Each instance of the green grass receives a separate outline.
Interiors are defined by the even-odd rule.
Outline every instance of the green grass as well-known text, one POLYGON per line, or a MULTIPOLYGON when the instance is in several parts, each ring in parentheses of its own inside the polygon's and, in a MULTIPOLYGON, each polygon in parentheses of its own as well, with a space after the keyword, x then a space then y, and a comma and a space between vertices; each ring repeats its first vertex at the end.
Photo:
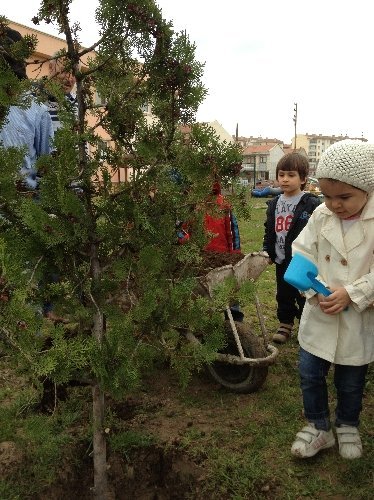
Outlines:
MULTIPOLYGON (((251 216, 250 220, 239 220, 239 226, 240 230, 242 251, 246 253, 261 251, 263 246, 264 224, 267 206, 266 203, 267 199, 260 199, 250 198, 251 208, 251 216)), ((276 329, 277 323, 275 303, 275 265, 269 265, 263 272, 256 283, 257 293, 260 300, 262 310, 269 335, 276 329)), ((256 326, 258 332, 261 330, 257 319, 257 314, 253 305, 244 305, 244 312, 249 316, 256 326)))
MULTIPOLYGON (((372 464, 374 459, 373 434, 374 399, 373 394, 373 370, 369 372, 362 416, 361 430, 365 453, 362 459, 350 462, 341 459, 336 448, 305 461, 294 459, 290 453, 290 447, 296 433, 304 424, 297 366, 298 343, 295 335, 286 346, 281 346, 276 364, 270 367, 265 387, 250 397, 249 405, 241 412, 239 423, 234 432, 216 431, 209 437, 199 438, 196 430, 192 441, 190 432, 186 438, 190 454, 205 452, 204 468, 208 471, 208 479, 205 484, 206 494, 211 498, 252 499, 271 498, 292 500, 302 498, 313 499, 326 498, 368 500, 372 498, 374 476, 372 464)), ((252 201, 251 221, 239 221, 243 252, 261 251, 267 200, 257 199, 252 201)), ((270 336, 277 326, 275 294, 275 266, 269 266, 262 274, 257 283, 257 290, 268 332, 270 336)), ((245 304, 244 309, 259 333, 260 331, 253 304, 245 304)), ((331 411, 333 415, 335 394, 330 372, 328 381, 330 387, 331 411)), ((230 405, 230 398, 226 396, 226 404, 230 405)))
MULTIPOLYGON (((297 367, 298 344, 295 335, 286 346, 281 346, 277 362, 270 370, 265 389, 257 393, 244 413, 247 417, 247 424, 242 434, 244 442, 250 440, 250 444, 237 452, 233 451, 228 456, 213 449, 208 457, 211 461, 210 492, 219 491, 217 498, 229 497, 234 499, 255 499, 259 498, 296 499, 338 498, 342 500, 350 498, 365 500, 373 497, 374 474, 372 465, 374 457, 373 434, 374 401, 373 392, 373 369, 369 372, 361 424, 362 438, 365 452, 362 459, 355 461, 343 461, 336 450, 323 453, 309 460, 301 461, 292 458, 289 451, 295 434, 304 423, 297 367)), ((251 221, 239 221, 243 252, 261 251, 267 199, 252 199, 251 221)), ((275 273, 274 266, 269 266, 260 277, 257 283, 257 291, 262 307, 267 329, 270 336, 277 326, 275 292, 275 273)), ((329 379, 332 415, 334 410, 334 391, 330 372, 329 379)), ((256 325, 253 306, 246 304, 245 311, 256 325)), ((225 449, 230 444, 221 440, 220 449, 225 449)))
MULTIPOLYGON (((373 495, 373 467, 374 455, 373 434, 374 400, 373 390, 374 382, 373 369, 370 370, 363 405, 361 432, 364 448, 364 458, 354 461, 343 461, 336 449, 328 450, 308 460, 297 460, 290 455, 290 447, 296 433, 304 424, 297 366, 298 345, 295 335, 286 346, 281 346, 276 364, 271 366, 264 386, 256 393, 248 395, 237 395, 216 388, 206 381, 201 373, 196 374, 185 392, 177 386, 176 375, 161 363, 150 376, 151 382, 132 396, 134 404, 117 405, 112 412, 108 412, 107 424, 110 449, 122 454, 127 463, 139 448, 147 449, 161 440, 159 426, 147 427, 154 421, 166 422, 166 426, 177 428, 178 443, 173 446, 204 470, 204 480, 200 484, 199 497, 191 496, 192 500, 213 499, 253 500, 260 499, 292 500, 301 499, 370 500, 373 495), (153 384, 158 375, 172 388, 158 393, 153 384), (120 418, 120 411, 131 411, 134 405, 134 416, 120 418), (166 410, 170 399, 173 411, 166 410)), ((14 441, 24 454, 22 468, 12 477, 0 480, 0 499, 11 500, 34 498, 57 477, 57 469, 68 464, 78 466, 77 460, 87 459, 91 450, 89 426, 90 398, 89 390, 76 388, 65 403, 60 403, 53 416, 41 415, 35 411, 35 398, 31 387, 13 384, 11 388, 4 382, 0 392, 0 441, 14 441)), ((251 221, 239 221, 243 248, 246 253, 261 250, 266 200, 254 199, 251 221)), ((269 335, 277 326, 276 314, 274 266, 269 266, 262 274, 257 283, 257 290, 269 335)), ((253 304, 242 304, 256 331, 260 331, 253 304)), ((332 413, 335 402, 331 373, 329 379, 332 413)), ((5 359, 1 359, 0 375, 10 373, 5 359)))
POLYGON ((264 232, 264 224, 267 206, 266 203, 267 199, 253 199, 250 201, 251 207, 251 218, 248 220, 239 220, 239 224, 242 249, 245 253, 262 250, 262 244, 264 232))

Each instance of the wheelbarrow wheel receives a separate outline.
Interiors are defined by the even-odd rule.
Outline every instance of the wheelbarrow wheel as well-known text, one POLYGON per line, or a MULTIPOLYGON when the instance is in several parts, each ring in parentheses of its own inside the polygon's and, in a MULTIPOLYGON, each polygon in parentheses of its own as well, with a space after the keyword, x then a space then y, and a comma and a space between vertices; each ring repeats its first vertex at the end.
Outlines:
MULTIPOLYGON (((206 366, 208 371, 213 378, 215 380, 225 388, 232 392, 239 393, 251 393, 257 391, 265 382, 268 372, 268 366, 255 366, 247 364, 238 365, 220 361, 216 361, 206 366)), ((245 356, 249 358, 265 358, 267 354, 262 341, 259 337, 252 333, 248 324, 235 322, 235 324, 239 335, 245 356)), ((238 349, 233 335, 229 321, 225 321, 225 330, 227 333, 227 346, 219 352, 226 354, 239 355, 238 349)))

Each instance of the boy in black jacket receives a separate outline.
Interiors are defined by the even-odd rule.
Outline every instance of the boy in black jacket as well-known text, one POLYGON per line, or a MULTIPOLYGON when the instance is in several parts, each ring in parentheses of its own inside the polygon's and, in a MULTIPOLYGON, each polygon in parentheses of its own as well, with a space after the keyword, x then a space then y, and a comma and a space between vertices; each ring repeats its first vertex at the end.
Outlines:
POLYGON ((301 296, 297 289, 285 282, 283 277, 292 257, 291 247, 292 243, 306 225, 311 214, 321 202, 317 197, 309 193, 303 193, 309 172, 309 163, 306 157, 296 152, 287 153, 278 163, 276 170, 276 177, 284 193, 269 201, 266 216, 263 250, 267 252, 272 263, 276 264, 276 272, 277 290, 276 294, 277 306, 277 316, 280 323, 277 331, 273 336, 273 341, 277 343, 284 343, 290 338, 295 318, 300 319, 306 298, 301 296))

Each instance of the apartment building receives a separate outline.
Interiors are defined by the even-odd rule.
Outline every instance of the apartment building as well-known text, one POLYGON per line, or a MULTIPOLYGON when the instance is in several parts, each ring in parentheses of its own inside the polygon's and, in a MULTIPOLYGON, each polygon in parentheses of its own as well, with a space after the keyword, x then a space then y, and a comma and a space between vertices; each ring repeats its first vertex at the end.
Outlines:
POLYGON ((283 146, 283 150, 285 154, 288 154, 292 152, 296 152, 306 157, 308 157, 307 153, 305 149, 301 147, 296 149, 296 150, 293 149, 291 144, 286 144, 283 146))
POLYGON ((243 160, 241 174, 241 179, 247 179, 249 184, 254 186, 256 181, 260 179, 263 180, 276 180, 276 166, 278 162, 284 155, 284 151, 280 144, 276 143, 270 143, 268 144, 260 144, 246 147, 243 151, 243 160))
POLYGON ((236 141, 235 142, 241 145, 241 147, 245 148, 249 146, 259 145, 266 144, 279 144, 282 148, 284 144, 283 141, 279 140, 275 138, 270 138, 254 137, 252 136, 248 137, 240 136, 237 138, 233 134, 232 138, 236 141))
MULTIPOLYGON (((66 40, 43 32, 31 27, 26 26, 10 20, 9 27, 16 30, 23 36, 27 34, 36 35, 38 42, 36 50, 28 62, 27 70, 27 74, 30 79, 39 79, 49 74, 48 65, 48 60, 57 52, 67 47, 66 40)), ((116 183, 128 181, 132 174, 132 169, 125 166, 116 170, 112 177, 112 182, 116 183)), ((108 134, 102 127, 98 126, 96 129, 98 136, 102 138, 102 147, 110 147, 111 143, 111 138, 108 134)), ((94 57, 95 52, 89 52, 82 57, 81 62, 83 71, 84 71, 85 63, 88 59, 94 57)), ((150 106, 145 106, 143 110, 147 120, 153 120, 154 118, 151 112, 150 106)), ((89 126, 95 126, 96 119, 88 113, 87 120, 89 126)), ((100 96, 95 94, 96 104, 100 105, 101 101, 100 96)), ((88 150, 90 153, 90 148, 88 145, 88 150)))
MULTIPOLYGON (((347 136, 341 136, 343 135, 336 136, 334 135, 330 136, 319 134, 310 134, 296 134, 296 144, 297 148, 302 148, 306 151, 309 160, 310 168, 310 174, 312 177, 315 173, 320 157, 325 150, 332 144, 339 141, 346 139, 356 139, 366 142, 368 140, 362 137, 358 138, 351 138, 347 136)), ((295 138, 292 139, 292 148, 296 147, 295 146, 295 138)))
POLYGON ((211 122, 203 122, 207 125, 213 129, 221 141, 225 141, 228 143, 234 143, 235 141, 233 137, 227 131, 217 120, 215 120, 211 122))

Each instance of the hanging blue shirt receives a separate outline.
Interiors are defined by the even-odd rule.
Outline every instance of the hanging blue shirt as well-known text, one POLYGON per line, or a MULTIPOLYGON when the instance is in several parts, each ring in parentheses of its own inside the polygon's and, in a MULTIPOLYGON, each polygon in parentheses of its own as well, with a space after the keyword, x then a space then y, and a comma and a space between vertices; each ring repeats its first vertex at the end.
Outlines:
POLYGON ((26 152, 21 170, 21 173, 24 177, 24 182, 29 189, 36 189, 38 182, 37 173, 35 167, 36 160, 43 154, 50 154, 52 150, 53 129, 52 122, 47 107, 32 100, 30 107, 22 109, 16 106, 11 106, 0 133, 0 141, 3 147, 7 148, 10 147, 26 148, 26 152))

